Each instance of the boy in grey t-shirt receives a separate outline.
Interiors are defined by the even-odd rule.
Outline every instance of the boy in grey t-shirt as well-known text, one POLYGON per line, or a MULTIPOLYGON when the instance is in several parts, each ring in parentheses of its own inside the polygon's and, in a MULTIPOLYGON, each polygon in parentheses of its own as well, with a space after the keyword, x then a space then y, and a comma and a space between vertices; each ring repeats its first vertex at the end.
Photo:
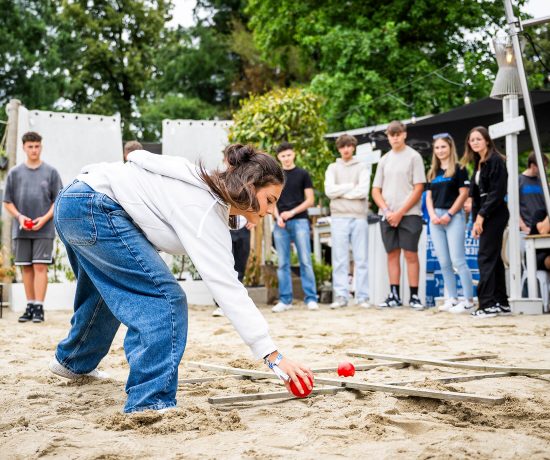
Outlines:
POLYGON ((400 257, 402 249, 406 262, 410 288, 409 306, 416 309, 423 309, 424 307, 418 295, 419 275, 418 243, 422 230, 423 223, 420 201, 426 179, 423 161, 419 153, 405 144, 407 134, 405 125, 398 121, 392 121, 387 127, 387 136, 392 150, 383 156, 378 165, 373 183, 372 194, 373 199, 379 208, 379 212, 382 216, 381 227, 382 238, 388 257, 388 269, 391 290, 387 298, 380 306, 385 307, 398 307, 402 305, 399 292, 400 268, 400 257))
POLYGON ((24 286, 27 297, 27 305, 25 313, 19 318, 19 322, 44 322, 43 304, 47 287, 47 274, 48 264, 52 263, 53 242, 55 237, 55 230, 52 218, 53 214, 54 202, 62 185, 60 176, 56 169, 45 163, 40 158, 42 147, 40 134, 33 132, 27 132, 22 136, 23 148, 27 157, 25 163, 16 166, 9 171, 6 183, 6 187, 3 199, 5 208, 16 220, 12 226, 12 235, 15 258, 15 265, 21 266, 24 286))

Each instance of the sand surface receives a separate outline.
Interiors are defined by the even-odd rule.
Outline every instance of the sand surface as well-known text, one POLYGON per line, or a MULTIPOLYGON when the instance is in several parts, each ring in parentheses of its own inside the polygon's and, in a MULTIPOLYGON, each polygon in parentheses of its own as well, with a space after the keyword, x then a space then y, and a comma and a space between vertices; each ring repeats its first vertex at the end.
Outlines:
MULTIPOLYGON (((506 397, 505 404, 495 406, 394 396, 379 392, 344 392, 300 400, 276 400, 212 406, 207 397, 283 390, 277 382, 238 380, 226 377, 205 384, 179 385, 178 409, 162 414, 147 412, 127 416, 121 413, 125 397, 124 384, 128 369, 122 346, 123 327, 99 368, 110 373, 112 380, 69 382, 50 374, 47 367, 55 346, 68 330, 70 313, 47 311, 45 324, 17 324, 17 314, 6 311, 0 325, 0 459, 69 458, 73 459, 252 458, 405 458, 433 459, 500 458, 550 459, 550 376, 516 376, 447 384, 423 382, 415 386, 451 391, 460 391, 506 397)), ((481 320, 430 311, 384 311, 351 307, 333 312, 325 307, 313 313, 298 304, 293 310, 277 315, 262 307, 275 340, 284 354, 312 365, 335 365, 343 359, 358 363, 364 360, 346 357, 346 350, 359 348, 376 352, 441 358, 461 354, 497 353, 491 364, 550 367, 550 315, 493 318, 481 320)), ((189 343, 180 368, 180 378, 203 377, 217 374, 186 367, 186 359, 265 370, 265 365, 252 360, 249 352, 226 318, 211 318, 211 307, 190 307, 189 343)), ((370 382, 385 382, 473 372, 458 369, 414 366, 401 369, 384 367, 356 374, 356 378, 370 382)), ((335 373, 322 375, 337 377, 335 373)))

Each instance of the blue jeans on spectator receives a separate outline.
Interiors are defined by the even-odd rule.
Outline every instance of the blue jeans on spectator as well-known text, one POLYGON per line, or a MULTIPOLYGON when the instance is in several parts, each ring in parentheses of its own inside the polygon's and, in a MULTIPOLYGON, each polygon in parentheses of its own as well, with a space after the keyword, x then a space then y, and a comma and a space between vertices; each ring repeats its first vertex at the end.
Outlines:
POLYGON ((186 345, 188 320, 186 296, 167 266, 154 248, 120 205, 104 194, 96 192, 83 182, 76 181, 60 192, 55 204, 54 222, 60 237, 66 247, 68 257, 76 277, 77 284, 71 328, 67 337, 59 343, 55 355, 59 363, 76 374, 85 374, 95 369, 106 354, 121 323, 127 326, 124 348, 130 369, 126 386, 127 400, 124 411, 131 412, 152 409, 156 410, 175 406, 178 380, 178 367, 186 345))
MULTIPOLYGON (((430 222, 430 233, 434 247, 441 269, 446 289, 450 298, 458 298, 457 285, 453 267, 457 270, 462 284, 465 299, 473 299, 473 288, 472 275, 466 262, 465 253, 465 216, 462 210, 452 217, 451 221, 446 225, 435 225, 430 222)), ((438 217, 443 216, 447 211, 447 209, 436 208, 435 212, 438 217)))
POLYGON ((366 218, 361 218, 333 217, 331 220, 331 231, 333 278, 333 284, 334 298, 342 297, 348 301, 349 293, 349 249, 351 244, 352 252, 355 268, 355 297, 359 300, 369 300, 368 285, 368 223, 366 218))
POLYGON ((278 268, 279 300, 286 304, 291 304, 293 297, 291 272, 290 268, 291 248, 291 242, 294 242, 297 250, 300 266, 300 274, 302 286, 305 296, 304 302, 317 301, 317 291, 311 256, 310 225, 308 219, 300 218, 302 219, 291 219, 287 221, 284 229, 275 224, 274 237, 278 260, 278 268))

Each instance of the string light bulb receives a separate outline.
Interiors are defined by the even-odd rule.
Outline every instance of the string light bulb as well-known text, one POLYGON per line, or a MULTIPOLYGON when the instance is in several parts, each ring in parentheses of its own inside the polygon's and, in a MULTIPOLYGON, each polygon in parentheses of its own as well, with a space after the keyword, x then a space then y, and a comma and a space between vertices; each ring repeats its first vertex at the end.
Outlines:
POLYGON ((471 99, 468 92, 466 92, 464 98, 464 104, 467 105, 471 103, 471 99))
POLYGON ((413 111, 411 118, 411 122, 412 124, 416 124, 417 120, 416 115, 413 111))
POLYGON ((511 44, 507 46, 506 47, 506 61, 509 65, 510 64, 513 62, 514 56, 513 48, 511 44))

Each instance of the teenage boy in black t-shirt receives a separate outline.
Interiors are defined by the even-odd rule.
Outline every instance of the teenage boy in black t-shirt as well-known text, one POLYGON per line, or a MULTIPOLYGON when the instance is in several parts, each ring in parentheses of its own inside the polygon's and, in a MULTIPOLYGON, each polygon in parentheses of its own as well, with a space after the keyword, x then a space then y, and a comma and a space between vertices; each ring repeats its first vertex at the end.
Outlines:
POLYGON ((295 154, 292 143, 284 142, 276 150, 278 158, 282 165, 286 180, 282 193, 279 199, 275 210, 276 224, 274 230, 274 237, 278 258, 278 266, 279 302, 273 307, 272 311, 278 313, 292 308, 292 283, 290 267, 291 244, 292 240, 296 247, 300 264, 300 275, 305 297, 305 302, 309 310, 318 310, 317 292, 311 257, 310 227, 307 211, 314 203, 314 193, 311 179, 307 171, 295 166, 295 154))

